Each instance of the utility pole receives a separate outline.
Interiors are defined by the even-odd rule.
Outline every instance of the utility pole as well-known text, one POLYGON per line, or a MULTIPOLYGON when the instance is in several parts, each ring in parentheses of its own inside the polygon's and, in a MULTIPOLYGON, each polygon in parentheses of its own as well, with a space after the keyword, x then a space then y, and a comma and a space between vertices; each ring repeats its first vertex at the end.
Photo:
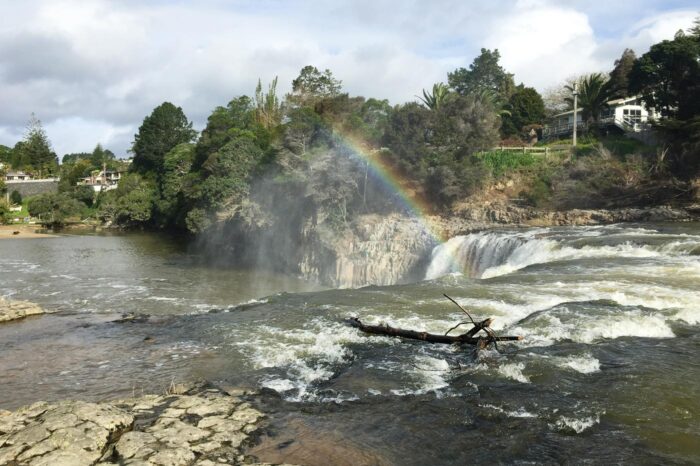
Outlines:
POLYGON ((573 111, 573 139, 572 143, 574 148, 576 147, 577 143, 577 115, 578 111, 577 106, 577 98, 578 94, 577 87, 577 83, 574 83, 573 86, 574 108, 573 111))

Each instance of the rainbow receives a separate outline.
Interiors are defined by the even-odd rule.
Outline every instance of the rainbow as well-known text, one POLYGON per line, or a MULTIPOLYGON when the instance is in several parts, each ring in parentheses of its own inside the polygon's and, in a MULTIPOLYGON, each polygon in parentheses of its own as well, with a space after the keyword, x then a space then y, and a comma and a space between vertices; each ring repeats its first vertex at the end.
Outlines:
POLYGON ((430 234, 437 244, 444 243, 447 239, 443 230, 437 226, 435 222, 430 219, 434 216, 431 207, 425 199, 415 193, 410 192, 406 187, 409 183, 396 167, 380 155, 379 151, 370 149, 366 144, 358 138, 334 128, 333 134, 339 138, 341 143, 358 159, 367 163, 372 173, 388 190, 396 195, 402 206, 418 220, 426 232, 430 234))

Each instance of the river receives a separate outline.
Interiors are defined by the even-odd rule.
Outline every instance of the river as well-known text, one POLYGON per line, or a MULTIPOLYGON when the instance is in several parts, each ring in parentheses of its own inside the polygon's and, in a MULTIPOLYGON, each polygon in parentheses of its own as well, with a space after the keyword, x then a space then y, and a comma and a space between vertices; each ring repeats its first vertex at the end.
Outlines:
POLYGON ((334 290, 270 272, 210 267, 175 239, 149 234, 67 235, 51 238, 0 241, 0 296, 36 302, 59 312, 0 326, 0 408, 10 409, 39 400, 74 398, 99 400, 165 390, 171 382, 199 379, 262 390, 262 401, 272 423, 255 452, 264 460, 317 464, 460 464, 476 462, 551 463, 589 461, 595 463, 685 464, 700 463, 700 223, 675 223, 499 230, 456 237, 434 250, 423 280, 415 284, 334 290), (449 294, 480 318, 492 317, 498 334, 522 335, 526 339, 481 352, 475 361, 468 349, 366 336, 343 323, 345 318, 356 315, 364 321, 442 333, 464 317, 442 294, 449 294), (149 318, 115 322, 124 314, 149 314, 149 318))

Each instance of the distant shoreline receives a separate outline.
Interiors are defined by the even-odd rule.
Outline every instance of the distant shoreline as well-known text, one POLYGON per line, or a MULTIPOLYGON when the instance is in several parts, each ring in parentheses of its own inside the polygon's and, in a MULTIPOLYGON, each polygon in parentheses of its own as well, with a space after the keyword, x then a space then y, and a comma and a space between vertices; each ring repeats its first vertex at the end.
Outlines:
POLYGON ((56 237, 58 235, 42 232, 45 231, 41 225, 14 224, 12 225, 0 225, 0 240, 5 239, 19 239, 42 238, 56 237), (17 234, 14 232, 20 232, 17 234))

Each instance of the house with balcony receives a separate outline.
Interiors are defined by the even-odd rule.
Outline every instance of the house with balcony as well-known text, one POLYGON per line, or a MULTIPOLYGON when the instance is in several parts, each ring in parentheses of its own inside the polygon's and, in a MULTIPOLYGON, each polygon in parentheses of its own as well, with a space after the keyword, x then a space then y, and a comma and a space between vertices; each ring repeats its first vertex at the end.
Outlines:
MULTIPOLYGON (((601 129, 617 131, 624 133, 637 133, 648 131, 651 127, 650 122, 658 118, 658 114, 652 109, 646 107, 639 96, 610 100, 595 124, 601 129)), ((574 114, 573 109, 553 116, 543 130, 543 138, 556 138, 567 137, 573 133, 574 121, 574 114)), ((589 123, 583 120, 583 109, 579 107, 576 117, 576 126, 579 131, 588 129, 589 123)))
POLYGON ((80 180, 77 184, 89 186, 96 192, 106 191, 116 189, 118 183, 122 176, 122 172, 104 169, 100 171, 94 171, 91 175, 80 180))

